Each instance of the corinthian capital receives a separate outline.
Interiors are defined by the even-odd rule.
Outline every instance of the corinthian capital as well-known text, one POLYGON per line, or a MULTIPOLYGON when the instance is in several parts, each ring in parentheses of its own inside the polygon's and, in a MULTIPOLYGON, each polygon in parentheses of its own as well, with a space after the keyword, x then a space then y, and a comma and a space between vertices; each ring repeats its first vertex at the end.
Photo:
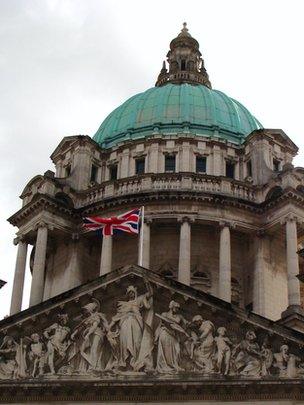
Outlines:
POLYGON ((282 218, 281 223, 283 225, 284 225, 288 222, 294 222, 298 223, 299 222, 299 218, 295 215, 291 213, 282 218))

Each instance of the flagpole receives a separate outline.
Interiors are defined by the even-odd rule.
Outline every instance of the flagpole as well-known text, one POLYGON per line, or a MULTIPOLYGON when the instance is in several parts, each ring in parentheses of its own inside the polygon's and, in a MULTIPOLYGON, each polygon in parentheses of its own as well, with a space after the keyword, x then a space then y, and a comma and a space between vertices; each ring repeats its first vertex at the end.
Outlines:
POLYGON ((140 237, 139 254, 139 258, 138 262, 139 266, 143 266, 143 246, 144 228, 144 206, 142 206, 141 209, 141 222, 140 237))

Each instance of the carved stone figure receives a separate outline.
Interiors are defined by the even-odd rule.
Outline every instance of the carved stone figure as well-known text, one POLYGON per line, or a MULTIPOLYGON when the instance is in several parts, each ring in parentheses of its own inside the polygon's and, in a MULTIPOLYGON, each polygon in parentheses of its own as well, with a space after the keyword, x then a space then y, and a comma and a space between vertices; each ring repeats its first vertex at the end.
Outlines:
POLYGON ((68 319, 68 314, 58 314, 58 322, 53 324, 45 330, 43 334, 48 341, 47 346, 46 361, 49 367, 51 374, 55 374, 55 361, 59 360, 60 364, 64 360, 69 343, 70 329, 67 325, 68 319))
POLYGON ((153 321, 153 301, 152 296, 153 292, 150 283, 145 282, 147 291, 144 295, 137 296, 137 290, 134 286, 130 285, 127 289, 126 293, 127 297, 127 301, 118 301, 117 308, 117 313, 113 317, 109 327, 110 331, 115 327, 119 335, 119 352, 116 367, 123 371, 130 370, 139 371, 142 369, 152 369, 153 365, 152 359, 153 341, 152 323, 153 321))
POLYGON ((156 315, 161 321, 155 333, 155 341, 158 342, 157 357, 157 363, 156 368, 159 373, 176 373, 183 370, 180 364, 181 358, 181 340, 182 336, 190 337, 184 328, 188 326, 189 322, 180 314, 178 313, 180 306, 177 302, 171 301, 169 305, 169 311, 165 312, 160 315, 156 314, 156 315))
POLYGON ((261 375, 264 376, 271 375, 271 371, 270 370, 272 366, 274 357, 272 352, 270 342, 269 344, 268 338, 265 338, 262 344, 261 349, 262 360, 261 375))
POLYGON ((104 314, 100 312, 100 301, 93 299, 91 302, 82 307, 84 314, 83 319, 73 332, 71 338, 74 342, 69 352, 69 362, 73 365, 73 369, 81 374, 90 373, 94 371, 100 371, 105 369, 107 364, 110 348, 108 348, 107 354, 105 349, 106 345, 106 335, 109 328, 108 322, 104 314))
POLYGON ((238 374, 243 375, 255 377, 259 377, 261 374, 262 360, 262 354, 259 347, 258 343, 256 341, 256 334, 252 331, 247 331, 245 338, 240 344, 235 347, 234 353, 238 352, 234 362, 238 374))
POLYGON ((23 343, 22 338, 19 345, 11 336, 5 336, 0 347, 0 379, 15 379, 22 378, 26 377, 26 355, 25 346, 23 343))
POLYGON ((224 375, 228 375, 230 366, 231 351, 231 347, 233 344, 230 339, 226 336, 226 332, 227 332, 225 327, 218 327, 217 332, 218 336, 215 337, 215 341, 217 349, 217 369, 219 373, 223 373, 224 375))
POLYGON ((280 377, 291 378, 296 378, 298 375, 298 370, 296 364, 296 363, 300 361, 300 358, 294 355, 289 353, 289 346, 287 345, 282 345, 280 348, 280 352, 274 354, 274 367, 278 368, 279 370, 279 375, 280 377))
MULTIPOLYGON (((128 285, 125 298, 118 301, 116 312, 102 313, 100 301, 92 297, 76 314, 73 307, 73 320, 69 320, 71 315, 59 313, 55 322, 50 322, 48 327, 41 331, 38 322, 31 322, 27 327, 20 323, 9 332, 5 330, 6 335, 0 345, 0 380, 9 380, 25 378, 42 378, 49 379, 79 374, 88 379, 92 374, 94 378, 115 378, 122 379, 146 373, 150 373, 161 379, 161 375, 169 374, 187 373, 187 377, 196 378, 211 376, 215 373, 237 377, 256 378, 304 378, 304 367, 299 356, 289 352, 298 350, 294 341, 290 347, 282 343, 279 352, 275 353, 272 342, 276 345, 282 340, 282 336, 272 334, 266 335, 263 328, 259 337, 259 344, 254 330, 246 330, 245 337, 237 339, 235 333, 237 324, 227 325, 221 316, 213 322, 197 313, 190 322, 183 316, 179 303, 173 300, 169 303, 168 311, 154 314, 152 286, 145 280, 145 293, 138 295, 136 286, 128 285), (30 337, 24 335, 25 331, 30 331, 30 337), (33 330, 34 325, 38 328, 33 330)), ((164 303, 160 301, 158 305, 163 308, 164 303)))
POLYGON ((212 322, 208 320, 204 320, 200 315, 195 315, 192 320, 192 325, 194 325, 194 329, 191 334, 192 338, 194 342, 193 359, 197 367, 207 373, 212 372, 214 369, 213 361, 215 353, 215 343, 213 333, 214 335, 214 326, 212 322))
POLYGON ((31 339, 30 350, 28 354, 29 359, 31 362, 33 367, 32 368, 31 376, 36 378, 37 373, 37 369, 38 371, 38 375, 40 376, 44 374, 44 369, 46 357, 46 351, 43 342, 41 342, 41 338, 40 338, 39 334, 35 333, 31 335, 31 339))

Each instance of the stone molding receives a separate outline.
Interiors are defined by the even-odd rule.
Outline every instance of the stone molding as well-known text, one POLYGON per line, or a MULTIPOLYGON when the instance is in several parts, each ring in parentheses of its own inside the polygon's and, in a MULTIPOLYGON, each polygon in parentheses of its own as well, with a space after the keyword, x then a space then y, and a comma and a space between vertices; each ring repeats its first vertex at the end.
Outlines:
POLYGON ((25 235, 17 235, 19 236, 15 236, 17 237, 13 239, 13 243, 16 247, 19 243, 19 242, 28 243, 28 241, 25 235))
MULTIPOLYGON (((302 356, 303 335, 244 310, 236 310, 233 306, 207 294, 163 277, 137 266, 128 266, 105 275, 87 284, 75 288, 27 310, 0 321, 0 342, 7 344, 7 337, 13 336, 15 344, 19 345, 20 337, 24 336, 23 344, 26 351, 34 351, 33 334, 38 333, 41 342, 52 344, 55 329, 59 328, 61 333, 71 334, 83 325, 86 329, 93 322, 107 318, 116 310, 112 300, 125 300, 125 290, 132 291, 137 290, 139 294, 145 293, 148 281, 151 285, 154 298, 154 316, 171 305, 172 299, 180 305, 179 314, 189 320, 194 315, 201 314, 206 322, 204 328, 208 326, 210 322, 214 324, 212 335, 217 335, 217 328, 226 325, 228 338, 235 334, 234 346, 246 336, 248 330, 254 330, 259 342, 254 344, 255 350, 266 350, 269 346, 261 349, 265 336, 269 337, 271 343, 270 348, 276 353, 282 345, 288 345, 291 355, 302 356), (93 314, 83 313, 79 319, 80 308, 87 308, 93 314), (98 303, 101 298, 103 302, 102 308, 98 303)), ((61 364, 55 363, 55 375, 47 374, 48 362, 43 365, 43 374, 39 376, 37 368, 33 376, 21 376, 15 380, 0 380, 0 401, 20 401, 21 395, 28 401, 33 401, 33 397, 45 400, 59 399, 74 400, 82 399, 95 401, 99 399, 106 401, 147 400, 163 401, 172 400, 193 400, 212 399, 220 401, 229 399, 233 400, 303 398, 304 394, 301 388, 303 380, 302 374, 292 378, 283 375, 232 375, 226 376, 220 373, 215 376, 209 369, 190 377, 182 371, 162 378, 149 373, 129 374, 124 375, 123 381, 115 373, 107 376, 102 372, 94 374, 75 374, 72 379, 67 369, 63 368, 63 374, 58 373, 61 364)), ((62 342, 62 350, 67 351, 70 344, 62 342)), ((256 362, 249 373, 255 373, 256 362)), ((72 343, 77 345, 79 340, 77 337, 72 343)), ((248 358, 245 362, 255 362, 248 358)), ((88 348, 93 343, 90 339, 88 348)))
POLYGON ((186 215, 184 216, 178 216, 177 218, 177 222, 181 224, 185 222, 189 223, 190 225, 194 223, 195 222, 195 218, 194 216, 190 216, 186 215))
POLYGON ((35 224, 34 229, 36 231, 38 231, 39 228, 46 228, 48 230, 53 230, 54 228, 54 226, 42 220, 35 224))
POLYGON ((218 224, 220 229, 224 229, 222 228, 228 227, 231 231, 231 229, 235 229, 236 228, 236 224, 235 222, 227 221, 219 221, 219 223, 218 224))

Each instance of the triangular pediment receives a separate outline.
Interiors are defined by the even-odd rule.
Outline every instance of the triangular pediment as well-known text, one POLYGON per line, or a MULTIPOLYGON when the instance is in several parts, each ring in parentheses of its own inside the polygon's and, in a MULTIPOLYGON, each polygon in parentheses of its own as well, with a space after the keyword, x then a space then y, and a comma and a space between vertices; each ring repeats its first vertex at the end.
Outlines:
POLYGON ((304 359, 301 350, 304 340, 302 334, 251 313, 244 311, 210 295, 162 276, 138 266, 127 266, 60 295, 8 318, 0 322, 0 385, 17 382, 38 382, 42 385, 60 381, 96 381, 110 383, 125 381, 133 383, 143 379, 152 383, 186 381, 198 382, 219 380, 227 382, 243 380, 268 381, 292 379, 300 381, 304 375, 301 364, 304 359))

